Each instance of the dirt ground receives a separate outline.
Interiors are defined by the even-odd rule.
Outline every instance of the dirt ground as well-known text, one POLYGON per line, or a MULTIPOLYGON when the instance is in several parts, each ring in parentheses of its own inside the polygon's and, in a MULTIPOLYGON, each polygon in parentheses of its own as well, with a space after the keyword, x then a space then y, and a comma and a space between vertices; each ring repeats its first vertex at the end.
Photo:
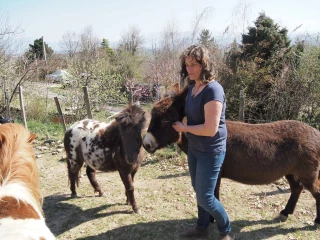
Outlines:
MULTIPOLYGON (((36 152, 44 198, 44 211, 47 224, 58 240, 75 239, 115 240, 128 239, 180 239, 179 234, 187 227, 194 225, 196 218, 196 202, 195 195, 191 187, 187 166, 172 165, 167 159, 155 160, 152 155, 146 154, 145 161, 136 175, 134 184, 136 200, 142 212, 140 215, 134 213, 131 207, 125 204, 124 187, 117 172, 109 173, 97 172, 98 181, 105 192, 106 197, 99 197, 95 195, 86 176, 82 176, 78 190, 78 198, 70 198, 65 154, 59 141, 55 146, 37 144, 36 152)), ((237 239, 320 239, 320 231, 314 228, 313 223, 315 216, 315 201, 309 192, 305 191, 301 194, 295 213, 283 224, 276 218, 289 197, 289 189, 287 183, 282 179, 273 184, 260 186, 250 186, 237 183, 223 178, 221 190, 221 200, 228 212, 237 239)), ((210 239, 214 239, 218 235, 216 224, 211 224, 210 229, 210 239)), ((81 173, 85 173, 84 167, 81 173)))

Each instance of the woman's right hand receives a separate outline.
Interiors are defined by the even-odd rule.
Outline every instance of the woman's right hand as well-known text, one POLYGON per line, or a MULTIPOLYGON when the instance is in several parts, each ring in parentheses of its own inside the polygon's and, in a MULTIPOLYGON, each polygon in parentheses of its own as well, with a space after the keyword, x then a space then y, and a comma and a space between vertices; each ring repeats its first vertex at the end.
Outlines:
POLYGON ((177 132, 184 132, 185 130, 186 125, 179 121, 177 121, 173 123, 172 126, 177 132))

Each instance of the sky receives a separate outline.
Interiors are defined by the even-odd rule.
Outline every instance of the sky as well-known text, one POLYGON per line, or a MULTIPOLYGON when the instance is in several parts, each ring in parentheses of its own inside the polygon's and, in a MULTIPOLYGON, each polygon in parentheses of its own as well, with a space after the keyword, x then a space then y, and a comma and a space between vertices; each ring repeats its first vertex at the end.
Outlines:
POLYGON ((246 30, 247 25, 252 27, 260 12, 264 11, 267 16, 272 18, 277 24, 289 30, 289 36, 296 34, 315 34, 320 32, 320 0, 314 0, 198 0, 50 0, 0 0, 0 20, 6 17, 11 26, 20 26, 24 31, 21 37, 26 46, 42 36, 47 44, 56 51, 59 50, 59 43, 66 32, 81 33, 86 27, 91 26, 95 35, 99 38, 107 38, 112 45, 117 43, 128 29, 133 26, 139 28, 146 44, 159 37, 169 23, 174 23, 180 32, 190 32, 193 28, 193 23, 200 13, 207 9, 205 16, 200 23, 200 28, 206 28, 216 37, 222 36, 224 31, 228 28, 230 33, 240 36, 240 33, 246 30), (242 8, 247 5, 246 22, 236 18, 236 12, 243 13, 242 8), (248 24, 243 27, 243 21, 248 24), (294 31, 299 26, 301 27, 294 31))

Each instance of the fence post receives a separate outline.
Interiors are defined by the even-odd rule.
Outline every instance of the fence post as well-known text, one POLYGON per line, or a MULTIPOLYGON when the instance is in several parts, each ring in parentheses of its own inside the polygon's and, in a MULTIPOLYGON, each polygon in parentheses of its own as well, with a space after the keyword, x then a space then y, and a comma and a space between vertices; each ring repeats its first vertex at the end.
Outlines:
POLYGON ((55 102, 57 107, 58 112, 61 118, 64 130, 66 133, 66 125, 64 115, 63 115, 59 101, 57 97, 54 97, 55 102))
POLYGON ((22 118, 24 126, 28 131, 28 129, 26 119, 24 104, 23 95, 22 90, 23 92, 21 85, 19 85, 19 94, 20 106, 22 114, 22 118))
POLYGON ((244 90, 240 90, 240 99, 239 103, 240 101, 239 112, 239 121, 245 122, 244 121, 244 96, 245 98, 244 90))
POLYGON ((9 96, 9 90, 7 89, 5 89, 5 97, 6 111, 6 118, 10 118, 10 111, 9 96))
POLYGON ((89 96, 87 86, 83 86, 84 96, 85 103, 88 117, 89 119, 93 119, 93 118, 90 107, 89 96))

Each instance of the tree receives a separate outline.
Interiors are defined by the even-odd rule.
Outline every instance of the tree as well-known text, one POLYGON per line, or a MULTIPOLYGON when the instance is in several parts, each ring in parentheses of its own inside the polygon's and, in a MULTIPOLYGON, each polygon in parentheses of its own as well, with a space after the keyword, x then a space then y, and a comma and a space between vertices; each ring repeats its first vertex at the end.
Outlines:
MULTIPOLYGON (((266 16, 264 12, 261 12, 254 24, 256 25, 253 27, 249 27, 247 34, 243 34, 242 37, 243 59, 249 60, 253 60, 258 63, 260 67, 276 64, 278 66, 272 66, 277 70, 281 70, 281 59, 283 59, 284 55, 289 51, 290 41, 287 35, 288 31, 286 28, 280 28, 271 18, 266 16)), ((273 72, 277 74, 277 71, 273 72)))
POLYGON ((147 61, 147 69, 146 73, 149 75, 145 76, 150 80, 150 83, 164 86, 167 89, 180 80, 179 69, 180 71, 180 62, 179 57, 182 51, 186 46, 186 38, 179 32, 178 25, 173 21, 169 21, 165 26, 162 32, 161 37, 158 41, 155 40, 153 41, 149 57, 147 61))
POLYGON ((203 29, 200 34, 198 40, 199 43, 206 46, 209 49, 215 48, 214 47, 215 44, 214 37, 212 37, 210 31, 207 29, 203 29))
POLYGON ((46 56, 49 57, 53 54, 53 50, 48 46, 48 44, 43 41, 43 37, 40 38, 35 40, 34 39, 34 44, 29 44, 29 50, 26 54, 30 62, 34 62, 33 61, 35 58, 40 60, 44 59, 45 54, 46 52, 46 56))
POLYGON ((22 84, 31 78, 35 70, 34 66, 28 67, 24 60, 21 65, 20 62, 21 58, 16 56, 18 56, 17 51, 20 46, 20 42, 16 40, 19 39, 22 32, 23 32, 20 26, 11 26, 6 16, 0 13, 0 86, 1 90, 0 95, 0 111, 1 115, 6 109, 5 100, 5 92, 9 94, 9 105, 16 95, 16 91, 19 85, 22 84))
POLYGON ((310 39, 309 41, 304 41, 304 50, 300 56, 300 63, 296 71, 296 79, 302 83, 297 90, 302 96, 300 101, 301 105, 300 113, 301 111, 301 119, 308 122, 316 122, 318 128, 320 128, 319 124, 320 120, 320 110, 319 112, 320 104, 320 41, 318 36, 314 39, 310 39))
POLYGON ((138 27, 132 26, 131 26, 128 31, 124 32, 121 37, 120 47, 119 48, 125 51, 130 53, 131 55, 135 55, 138 51, 138 50, 142 48, 144 41, 142 34, 141 36, 141 31, 138 27))
POLYGON ((195 41, 199 31, 201 27, 201 22, 205 20, 208 16, 209 13, 211 13, 212 9, 211 7, 206 7, 199 13, 201 14, 196 13, 194 18, 192 22, 192 32, 190 37, 191 41, 188 45, 193 44, 195 41))
POLYGON ((79 41, 77 34, 74 32, 65 32, 67 33, 63 34, 62 39, 59 44, 62 49, 67 52, 69 58, 73 58, 79 49, 80 44, 79 41))
POLYGON ((230 50, 226 53, 226 67, 222 75, 222 81, 231 88, 225 87, 228 97, 229 107, 228 111, 232 111, 234 117, 238 114, 238 99, 240 90, 245 90, 246 96, 246 105, 245 116, 250 119, 262 119, 269 120, 288 119, 297 118, 301 104, 301 97, 297 91, 302 86, 300 81, 294 73, 298 69, 300 52, 304 50, 299 44, 290 46, 290 41, 287 35, 287 29, 280 27, 270 18, 265 15, 265 13, 261 13, 252 27, 248 27, 248 32, 242 35, 242 42, 239 46, 235 41, 231 46, 230 50))
POLYGON ((103 39, 101 43, 101 46, 104 51, 105 49, 105 51, 109 57, 111 57, 115 56, 115 53, 111 47, 110 47, 108 39, 104 38, 103 39))
POLYGON ((76 109, 75 113, 78 120, 86 116, 86 112, 84 106, 83 93, 82 86, 88 86, 90 94, 90 102, 92 110, 97 110, 102 108, 105 104, 120 103, 126 103, 126 94, 121 91, 124 85, 124 78, 119 70, 116 62, 114 63, 110 62, 110 55, 106 52, 113 51, 110 47, 107 39, 99 40, 99 38, 95 35, 92 27, 88 26, 82 30, 79 34, 73 33, 74 34, 68 33, 64 34, 63 41, 60 42, 65 46, 65 49, 69 49, 67 58, 68 66, 68 72, 73 76, 74 84, 68 87, 68 94, 66 97, 66 104, 73 109, 76 109))

